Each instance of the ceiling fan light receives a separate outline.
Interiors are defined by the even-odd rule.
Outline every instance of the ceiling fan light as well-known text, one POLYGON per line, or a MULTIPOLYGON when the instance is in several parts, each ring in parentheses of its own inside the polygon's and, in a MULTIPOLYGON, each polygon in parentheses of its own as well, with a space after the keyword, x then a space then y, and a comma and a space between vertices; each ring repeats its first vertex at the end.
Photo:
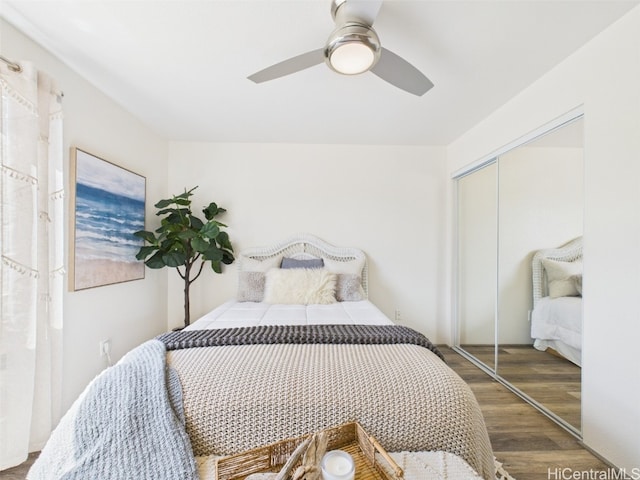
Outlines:
POLYGON ((333 32, 328 41, 325 51, 325 55, 326 63, 335 71, 342 74, 351 75, 359 74, 367 71, 375 65, 380 55, 380 44, 376 33, 372 28, 364 25, 351 23, 340 27, 333 32))
POLYGON ((360 74, 370 69, 373 64, 375 59, 374 52, 366 45, 360 42, 350 42, 339 45, 331 54, 329 60, 333 69, 340 73, 348 75, 360 74))

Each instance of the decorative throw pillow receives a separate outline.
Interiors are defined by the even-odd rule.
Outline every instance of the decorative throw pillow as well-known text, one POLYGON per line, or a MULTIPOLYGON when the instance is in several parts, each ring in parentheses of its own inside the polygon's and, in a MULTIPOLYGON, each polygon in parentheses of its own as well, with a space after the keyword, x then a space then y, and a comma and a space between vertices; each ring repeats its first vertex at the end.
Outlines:
POLYGON ((343 274, 362 275, 362 271, 365 265, 365 259, 356 259, 349 261, 341 261, 333 260, 328 258, 324 258, 324 267, 329 271, 338 274, 343 274))
POLYGON ((240 255, 239 260, 239 267, 240 271, 262 272, 265 273, 270 269, 279 267, 282 260, 282 256, 278 256, 267 258, 263 260, 259 260, 242 255, 240 255))
POLYGON ((265 272, 259 272, 239 271, 239 280, 237 296, 237 302, 260 302, 264 299, 265 281, 265 272))
POLYGON ((581 260, 577 260, 573 262, 566 262, 547 259, 542 259, 543 266, 546 272, 548 285, 549 297, 554 298, 568 296, 578 296, 579 292, 576 287, 576 283, 571 277, 575 275, 582 274, 583 265, 581 260))
POLYGON ((336 302, 335 294, 336 288, 336 275, 324 269, 271 269, 266 274, 264 302, 272 304, 330 304, 336 302))
POLYGON ((323 268, 324 263, 322 258, 310 259, 299 259, 284 257, 279 267, 283 269, 304 268, 312 268, 310 269, 319 268, 323 268))
POLYGON ((353 301, 359 301, 364 300, 365 296, 361 283, 361 276, 352 274, 337 274, 336 299, 338 302, 353 301))

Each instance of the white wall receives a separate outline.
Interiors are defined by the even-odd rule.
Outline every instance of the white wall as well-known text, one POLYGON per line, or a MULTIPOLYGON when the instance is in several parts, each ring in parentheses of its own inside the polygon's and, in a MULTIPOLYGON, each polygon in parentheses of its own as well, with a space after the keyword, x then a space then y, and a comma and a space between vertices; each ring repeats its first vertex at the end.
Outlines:
MULTIPOLYGON (((443 340, 442 330, 448 333, 448 322, 445 312, 449 289, 442 276, 447 263, 441 254, 444 240, 444 224, 447 208, 444 148, 413 147, 268 144, 221 144, 172 142, 170 146, 169 189, 173 195, 197 185, 194 205, 199 209, 213 200, 228 210, 224 219, 237 252, 250 247, 267 245, 281 241, 296 233, 312 233, 335 245, 360 247, 367 253, 370 267, 370 299, 393 319, 396 308, 401 311, 402 322, 424 332, 435 342, 443 340)), ((192 285, 192 317, 196 318, 235 295, 237 282, 236 265, 230 265, 221 276, 209 272, 192 285)), ((169 302, 170 322, 178 326, 182 319, 181 279, 174 272, 169 279, 169 302)))
MULTIPOLYGON (((151 200, 165 194, 167 189, 167 166, 168 144, 48 52, 0 19, 0 38, 3 55, 13 60, 28 60, 55 78, 63 93, 65 164, 65 176, 68 200, 69 194, 68 172, 70 147, 77 146, 98 156, 146 177, 147 201, 147 225, 155 221, 151 200)), ((167 325, 166 302, 167 274, 146 269, 146 279, 76 292, 66 292, 64 300, 64 343, 62 405, 64 412, 92 378, 107 365, 99 355, 99 341, 108 338, 112 340, 112 355, 114 362, 132 348, 165 330, 167 325)))
POLYGON ((640 430, 640 378, 637 342, 640 325, 640 304, 637 300, 640 287, 640 116, 640 6, 624 17, 448 147, 449 172, 453 172, 465 165, 477 160, 583 103, 585 115, 585 183, 584 276, 583 435, 585 444, 619 467, 639 468, 640 446, 637 435, 640 430))

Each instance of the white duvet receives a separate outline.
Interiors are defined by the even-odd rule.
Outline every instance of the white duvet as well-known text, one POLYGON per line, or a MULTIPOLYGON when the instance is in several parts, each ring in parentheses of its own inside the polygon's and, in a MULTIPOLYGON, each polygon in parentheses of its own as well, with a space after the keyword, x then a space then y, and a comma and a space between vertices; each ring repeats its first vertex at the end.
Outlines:
POLYGON ((561 297, 557 298, 543 297, 536 306, 532 314, 532 337, 547 340, 560 340, 574 348, 581 348, 582 326, 582 299, 579 297, 561 297))
POLYGON ((553 348, 578 365, 581 365, 582 321, 582 297, 562 297, 556 298, 542 297, 532 312, 531 335, 535 340, 534 347, 542 351, 548 348, 553 348))
POLYGON ((232 300, 221 305, 197 320, 185 329, 194 330, 229 328, 268 325, 300 325, 323 324, 350 324, 383 325, 393 324, 393 322, 368 300, 352 302, 341 302, 325 305, 298 305, 270 304, 262 302, 239 302, 232 300))

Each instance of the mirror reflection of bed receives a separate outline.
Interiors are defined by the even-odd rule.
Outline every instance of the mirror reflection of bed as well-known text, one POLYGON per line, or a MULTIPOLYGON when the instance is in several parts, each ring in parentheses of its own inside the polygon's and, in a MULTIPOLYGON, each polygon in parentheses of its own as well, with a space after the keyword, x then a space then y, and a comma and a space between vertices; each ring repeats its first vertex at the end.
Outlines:
POLYGON ((582 345, 582 237, 578 237, 560 248, 537 251, 532 260, 533 303, 531 335, 534 340, 534 347, 541 351, 547 350, 569 360, 579 366, 581 365, 582 345))
MULTIPOLYGON (((582 322, 582 237, 578 237, 559 248, 544 249, 534 252, 530 270, 532 280, 531 341, 527 343, 500 343, 497 351, 498 361, 497 372, 514 386, 557 415, 578 431, 581 426, 581 362, 582 322)), ((487 364, 493 364, 495 353, 493 345, 463 345, 466 351, 487 364)))
POLYGON ((580 395, 581 389, 582 295, 582 237, 578 237, 559 248, 546 249, 535 252, 531 264, 533 309, 531 313, 531 335, 534 346, 500 346, 500 370, 515 386, 553 412, 559 415, 569 424, 579 430, 581 425, 580 395))

